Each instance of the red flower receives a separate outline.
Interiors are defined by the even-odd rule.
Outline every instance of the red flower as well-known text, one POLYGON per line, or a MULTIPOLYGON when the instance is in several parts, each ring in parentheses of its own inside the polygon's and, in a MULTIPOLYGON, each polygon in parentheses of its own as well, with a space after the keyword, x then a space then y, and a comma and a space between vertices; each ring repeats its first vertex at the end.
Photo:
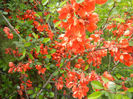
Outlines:
POLYGON ((40 47, 40 49, 43 49, 43 44, 41 44, 40 47))
POLYGON ((81 64, 76 64, 75 67, 77 68, 81 68, 81 64))
POLYGON ((58 90, 62 89, 63 87, 63 78, 61 76, 55 84, 58 90))
POLYGON ((11 30, 7 27, 4 27, 3 31, 8 35, 10 31, 11 30))
POLYGON ((48 49, 44 48, 40 50, 40 53, 43 55, 48 54, 47 50, 48 49))
POLYGON ((76 98, 81 99, 86 96, 88 91, 89 91, 89 88, 86 86, 82 86, 78 85, 80 86, 76 86, 72 88, 73 93, 73 97, 76 98))
POLYGON ((103 75, 103 76, 109 80, 113 81, 115 79, 111 76, 113 75, 108 74, 108 72, 106 70, 103 75))
POLYGON ((128 47, 129 45, 129 41, 127 39, 124 39, 120 40, 120 46, 123 47, 128 47))
POLYGON ((28 79, 26 83, 27 87, 32 87, 32 82, 29 80, 28 79))
POLYGON ((133 77, 133 74, 130 74, 130 77, 133 77))
POLYGON ((37 65, 34 67, 38 70, 38 74, 44 74, 46 70, 46 68, 42 68, 42 66, 41 65, 37 65))
POLYGON ((39 26, 38 24, 37 29, 39 32, 43 32, 44 30, 44 26, 40 25, 39 26))
POLYGON ((15 29, 15 30, 19 35, 20 31, 19 33, 18 29, 15 29))
POLYGON ((13 39, 13 34, 11 33, 8 34, 8 39, 13 39))
POLYGON ((10 68, 8 71, 8 73, 12 73, 14 69, 15 68, 10 68))
POLYGON ((13 62, 9 62, 9 67, 14 67, 15 66, 13 62))

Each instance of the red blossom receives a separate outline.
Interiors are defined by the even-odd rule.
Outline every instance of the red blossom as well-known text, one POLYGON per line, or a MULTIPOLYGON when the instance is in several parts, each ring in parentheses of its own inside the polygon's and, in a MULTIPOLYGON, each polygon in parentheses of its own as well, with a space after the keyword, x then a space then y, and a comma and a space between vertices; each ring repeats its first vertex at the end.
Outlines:
POLYGON ((103 76, 109 80, 114 81, 115 79, 111 76, 113 75, 110 75, 106 70, 103 75, 103 76))
POLYGON ((58 90, 62 89, 63 87, 63 78, 61 76, 55 84, 58 90))

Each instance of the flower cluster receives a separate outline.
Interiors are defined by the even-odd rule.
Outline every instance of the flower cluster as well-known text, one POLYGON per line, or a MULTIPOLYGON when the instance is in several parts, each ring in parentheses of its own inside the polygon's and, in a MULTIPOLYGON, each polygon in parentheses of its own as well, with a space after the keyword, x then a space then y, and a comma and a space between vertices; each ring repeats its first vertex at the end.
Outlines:
POLYGON ((4 27, 4 29, 3 30, 8 37, 8 39, 12 39, 11 40, 13 39, 13 34, 11 33, 9 28, 8 27, 4 27))
POLYGON ((12 55, 12 54, 16 57, 20 57, 22 55, 18 50, 18 48, 15 49, 17 50, 15 50, 11 48, 6 48, 5 50, 5 54, 7 54, 12 55))
POLYGON ((133 63, 133 54, 132 56, 133 50, 133 46, 128 43, 131 41, 132 41, 133 29, 133 25, 132 27, 133 22, 133 18, 131 16, 131 18, 126 20, 126 22, 121 24, 119 22, 118 24, 114 23, 108 25, 106 29, 113 33, 113 35, 117 38, 114 40, 110 41, 106 41, 104 42, 104 46, 109 47, 109 48, 111 55, 112 56, 113 56, 115 61, 119 61, 124 64, 128 66, 131 66, 133 63))
POLYGON ((46 70, 46 68, 42 68, 42 66, 41 65, 37 65, 34 67, 38 70, 38 74, 44 74, 46 70))
POLYGON ((15 64, 13 62, 9 62, 9 66, 10 68, 8 72, 10 73, 17 72, 26 72, 26 71, 31 69, 30 64, 31 63, 25 63, 27 64, 19 63, 16 67, 15 64))
MULTIPOLYGON (((88 91, 89 91, 89 87, 88 86, 90 82, 95 81, 101 82, 100 83, 103 85, 103 89, 104 87, 108 89, 112 86, 110 86, 110 82, 113 82, 111 83, 116 84, 112 81, 116 80, 106 71, 104 72, 103 76, 99 76, 95 71, 90 71, 92 72, 87 75, 85 73, 73 70, 71 72, 70 69, 67 73, 67 74, 66 78, 65 76, 60 77, 56 83, 55 84, 58 90, 62 89, 64 85, 65 87, 65 84, 67 88, 72 89, 74 99, 75 98, 81 99, 86 96, 88 91), (108 82, 104 82, 102 78, 103 77, 104 77, 108 79, 108 82), (64 83, 63 80, 63 79, 65 79, 64 83)), ((96 86, 92 86, 92 88, 94 87, 96 86)), ((94 89, 97 90, 98 92, 98 89, 94 89)))

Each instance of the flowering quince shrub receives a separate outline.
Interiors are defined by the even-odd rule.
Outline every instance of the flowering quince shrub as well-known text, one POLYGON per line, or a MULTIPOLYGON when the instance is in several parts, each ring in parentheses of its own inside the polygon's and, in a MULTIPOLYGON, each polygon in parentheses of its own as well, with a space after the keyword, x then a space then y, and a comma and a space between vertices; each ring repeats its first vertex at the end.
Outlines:
POLYGON ((9 3, 8 8, 4 9, 4 12, 0 12, 2 17, 6 24, 2 25, 4 36, 8 38, 12 43, 15 47, 9 47, 5 49, 5 54, 10 55, 14 58, 15 61, 10 61, 8 67, 9 65, 8 73, 11 75, 17 74, 17 75, 13 82, 16 88, 14 95, 5 96, 1 95, 0 98, 6 98, 35 99, 62 99, 66 98, 89 99, 132 99, 133 97, 133 30, 133 17, 132 8, 133 0, 122 1, 124 0, 63 0, 32 0, 16 1, 16 8, 19 8, 14 10, 12 6, 13 0, 10 2, 6 2, 6 0, 2 2, 4 4, 9 3), (127 13, 123 7, 124 3, 129 11, 127 13), (107 14, 105 18, 104 9, 107 14), (112 11, 116 10, 114 14, 112 11), (123 10, 120 12, 121 8, 123 10), (117 11, 120 13, 116 13, 117 11))

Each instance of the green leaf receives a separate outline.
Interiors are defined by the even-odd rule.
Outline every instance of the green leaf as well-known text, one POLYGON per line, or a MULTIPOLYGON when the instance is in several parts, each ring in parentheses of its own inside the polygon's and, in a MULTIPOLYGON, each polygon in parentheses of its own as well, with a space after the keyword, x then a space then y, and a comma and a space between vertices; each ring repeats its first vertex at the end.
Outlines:
POLYGON ((51 8, 55 6, 55 5, 51 3, 46 6, 51 8))
POLYGON ((48 21, 51 15, 49 14, 48 15, 47 14, 45 18, 47 23, 47 21, 48 21))
POLYGON ((50 92, 49 95, 50 98, 53 98, 54 96, 54 92, 50 92))
POLYGON ((119 80, 122 76, 120 74, 116 74, 116 76, 119 80))
POLYGON ((121 23, 124 23, 126 21, 124 19, 120 18, 115 18, 111 20, 116 21, 121 23))
POLYGON ((38 46, 35 47, 37 53, 41 52, 40 51, 40 47, 38 46))
POLYGON ((61 22, 62 21, 57 21, 59 22, 56 22, 54 26, 57 27, 61 22))
POLYGON ((47 84, 46 89, 51 89, 52 88, 51 84, 47 84))
POLYGON ((42 4, 45 5, 47 4, 49 0, 42 0, 42 4))
POLYGON ((50 52, 52 54, 56 52, 56 49, 51 49, 50 52))
POLYGON ((35 0, 30 0, 30 2, 33 2, 35 0))
POLYGON ((99 91, 97 91, 88 96, 88 99, 97 99, 98 98, 103 94, 99 91))
POLYGON ((21 27, 18 25, 14 27, 16 28, 14 29, 19 29, 21 27))
POLYGON ((64 59, 62 59, 60 65, 60 67, 62 67, 64 63, 64 59))
POLYGON ((24 45, 26 47, 28 47, 32 44, 30 42, 26 42, 24 45))
POLYGON ((91 84, 93 87, 93 88, 98 89, 104 89, 102 85, 99 81, 92 81, 91 84))
POLYGON ((32 90, 28 90, 28 94, 33 94, 35 92, 32 90))
POLYGON ((133 92, 133 87, 131 88, 130 89, 129 87, 128 92, 133 92))
POLYGON ((38 35, 34 33, 32 33, 35 39, 38 39, 38 35))
POLYGON ((42 65, 42 63, 40 62, 36 62, 37 65, 42 65))
POLYGON ((39 99, 44 99, 44 95, 39 95, 39 99))
POLYGON ((108 99, 114 99, 115 96, 116 95, 109 92, 105 91, 104 95, 105 94, 106 97, 107 95, 108 99))
POLYGON ((27 53, 29 57, 29 58, 33 60, 33 57, 31 53, 27 53))
POLYGON ((106 78, 102 76, 103 77, 101 77, 105 84, 106 83, 109 81, 107 78, 106 78))
POLYGON ((38 12, 38 15, 41 16, 44 14, 42 12, 38 12))
POLYGON ((133 41, 130 41, 129 44, 129 46, 133 46, 133 41))
POLYGON ((21 60, 24 58, 26 54, 26 50, 24 49, 25 50, 21 53, 24 54, 18 59, 21 60))
POLYGON ((81 3, 85 1, 84 0, 76 0, 77 3, 81 3))
POLYGON ((7 15, 9 13, 7 12, 3 12, 4 15, 7 15))
POLYGON ((45 66, 47 70, 50 70, 50 66, 48 65, 45 66))
POLYGON ((116 85, 116 89, 118 90, 121 89, 122 85, 116 85))
POLYGON ((43 43, 48 43, 46 42, 50 41, 50 38, 44 38, 43 41, 43 43))
POLYGON ((36 97, 36 94, 34 94, 29 97, 32 98, 32 99, 36 97))
POLYGON ((123 96, 122 99, 131 99, 127 96, 123 96))
POLYGON ((116 94, 114 97, 114 99, 122 99, 122 95, 120 94, 116 94))
POLYGON ((60 70, 60 72, 61 74, 65 72, 64 70, 60 70))
POLYGON ((40 89, 41 88, 35 87, 35 92, 38 92, 40 89))
POLYGON ((29 67, 33 67, 34 64, 32 62, 29 67))
POLYGON ((53 74, 53 76, 57 76, 59 73, 59 71, 55 71, 53 74))
POLYGON ((29 20, 31 21, 27 21, 29 25, 30 23, 30 26, 33 22, 33 20, 29 20))
POLYGON ((86 71, 89 67, 89 65, 86 65, 85 69, 86 71))
POLYGON ((61 7, 65 4, 66 4, 67 1, 64 1, 60 3, 60 7, 61 7))
POLYGON ((49 60, 51 57, 51 55, 46 55, 46 56, 49 60))
POLYGON ((39 18, 40 18, 40 15, 36 13, 35 16, 39 18))

